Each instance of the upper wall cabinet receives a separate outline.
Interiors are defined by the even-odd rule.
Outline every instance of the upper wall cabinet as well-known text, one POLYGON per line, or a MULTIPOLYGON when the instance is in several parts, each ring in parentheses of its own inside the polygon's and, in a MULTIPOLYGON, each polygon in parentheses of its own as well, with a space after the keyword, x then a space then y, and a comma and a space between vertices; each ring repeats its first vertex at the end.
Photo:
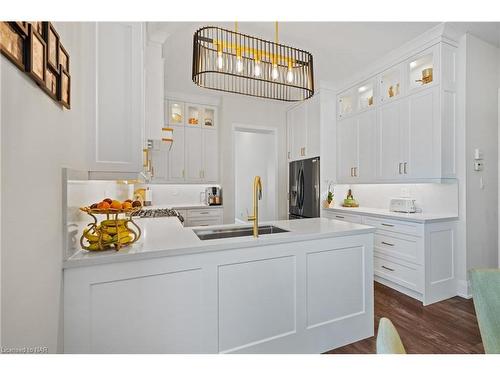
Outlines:
POLYGON ((153 181, 160 183, 217 183, 219 162, 218 153, 218 130, 217 107, 174 100, 166 100, 165 105, 165 123, 171 130, 173 141, 165 146, 165 142, 154 142, 155 148, 152 153, 152 161, 154 173, 153 181))
POLYGON ((110 23, 95 23, 92 27, 95 37, 92 42, 91 53, 93 57, 92 76, 88 77, 93 95, 90 101, 93 114, 93 118, 89 152, 90 170, 100 172, 140 172, 142 168, 142 138, 141 133, 144 126, 144 94, 143 23, 114 22, 110 23))
POLYGON ((393 100, 399 99, 404 91, 403 82, 403 72, 405 67, 404 64, 398 64, 388 69, 379 75, 379 88, 380 102, 385 103, 389 102, 393 100))
POLYGON ((408 80, 407 85, 409 93, 424 89, 439 83, 440 79, 440 45, 435 46, 427 49, 412 57, 406 61, 406 67, 407 71, 406 76, 408 80))
POLYGON ((320 120, 321 116, 320 109, 320 99, 318 93, 311 98, 303 102, 288 110, 287 115, 287 157, 289 161, 316 157, 320 155, 320 120))
POLYGON ((395 63, 378 74, 378 92, 372 92, 372 87, 366 82, 360 83, 338 95, 339 110, 337 126, 337 158, 338 162, 337 183, 367 182, 415 182, 448 178, 454 178, 456 174, 456 71, 456 46, 441 42, 410 57, 395 63), (361 154, 366 148, 368 155, 374 155, 375 165, 369 165, 370 156, 365 157, 365 163, 377 173, 362 174, 368 170, 362 167, 361 154), (350 94, 356 98, 354 110, 347 115, 342 110, 343 103, 350 94), (380 99, 370 106, 366 99, 378 94, 380 99), (363 111, 373 111, 373 116, 365 119, 360 118, 363 111))

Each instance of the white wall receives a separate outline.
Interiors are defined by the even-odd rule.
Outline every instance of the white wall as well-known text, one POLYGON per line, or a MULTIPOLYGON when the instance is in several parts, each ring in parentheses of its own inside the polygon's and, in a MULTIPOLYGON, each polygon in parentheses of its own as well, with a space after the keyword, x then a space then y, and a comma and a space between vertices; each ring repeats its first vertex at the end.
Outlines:
POLYGON ((277 194, 276 187, 276 176, 277 172, 276 165, 277 152, 276 147, 277 141, 275 133, 269 132, 252 132, 247 129, 235 129, 234 137, 235 155, 235 217, 240 220, 246 222, 249 215, 253 214, 253 187, 254 177, 258 175, 262 180, 262 198, 259 204, 259 220, 264 221, 276 220, 276 198, 277 194), (260 150, 256 154, 255 150, 260 150))
MULTIPOLYGON (((220 115, 221 127, 219 131, 220 140, 219 145, 221 160, 220 172, 222 185, 224 192, 224 223, 234 223, 235 209, 234 204, 235 200, 233 144, 232 124, 261 126, 275 128, 278 141, 278 218, 286 219, 287 215, 287 171, 286 148, 286 127, 285 104, 281 102, 234 95, 223 95, 220 115)), ((257 154, 253 153, 247 156, 251 158, 257 154)))
POLYGON ((56 28, 70 56, 72 83, 72 110, 63 110, 35 85, 32 80, 1 55, 0 60, 2 74, 1 89, 1 167, 2 233, 9 233, 2 237, 1 281, 2 295, 2 345, 7 347, 46 346, 51 353, 62 350, 61 300, 62 252, 62 183, 61 168, 66 165, 76 169, 86 169, 86 128, 89 121, 87 81, 89 77, 87 70, 90 64, 85 48, 90 45, 87 30, 88 25, 80 23, 55 23, 56 28))
POLYGON ((475 37, 468 34, 466 38, 467 56, 466 54, 466 148, 465 152, 466 162, 467 246, 467 270, 482 267, 496 267, 498 263, 498 73, 498 48, 475 37), (475 148, 481 149, 484 156, 484 169, 479 172, 474 171, 473 154, 475 148), (481 179, 485 187, 481 189, 481 179))

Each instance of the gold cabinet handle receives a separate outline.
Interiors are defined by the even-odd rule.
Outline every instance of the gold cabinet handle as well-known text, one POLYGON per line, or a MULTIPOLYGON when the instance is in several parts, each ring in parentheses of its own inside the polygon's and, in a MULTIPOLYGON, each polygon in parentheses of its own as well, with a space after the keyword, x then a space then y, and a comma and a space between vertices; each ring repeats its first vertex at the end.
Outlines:
POLYGON ((383 241, 381 243, 388 246, 392 246, 390 247, 394 246, 394 244, 383 241))
POLYGON ((382 268, 392 272, 395 271, 394 269, 387 267, 383 265, 380 267, 382 268))

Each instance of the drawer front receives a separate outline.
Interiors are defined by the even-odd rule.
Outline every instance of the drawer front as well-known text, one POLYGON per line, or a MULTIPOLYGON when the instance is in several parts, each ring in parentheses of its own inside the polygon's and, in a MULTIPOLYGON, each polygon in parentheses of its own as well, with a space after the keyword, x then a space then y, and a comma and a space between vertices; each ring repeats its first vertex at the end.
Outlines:
POLYGON ((381 230, 377 230, 374 236, 374 248, 381 253, 417 264, 423 264, 423 249, 419 252, 420 239, 416 237, 401 235, 399 234, 381 230))
POLYGON ((419 274, 420 266, 412 266, 408 264, 403 264, 403 262, 399 262, 395 259, 391 259, 387 257, 383 257, 376 253, 374 257, 374 271, 375 275, 388 280, 412 290, 419 292, 422 292, 419 280, 419 274))
POLYGON ((358 215, 346 214, 339 212, 326 211, 324 216, 327 218, 332 219, 344 221, 361 224, 362 220, 362 216, 358 215))
POLYGON ((208 226, 217 225, 221 225, 222 223, 222 218, 218 217, 212 217, 214 218, 198 219, 189 219, 185 221, 184 226, 187 227, 208 226))
POLYGON ((394 232, 416 236, 423 236, 423 225, 421 224, 406 222, 397 220, 372 218, 373 217, 364 217, 364 224, 375 227, 378 229, 394 232))
POLYGON ((195 219, 204 219, 208 217, 218 217, 222 216, 222 210, 220 209, 214 209, 209 208, 205 209, 193 209, 187 210, 187 216, 190 220, 191 218, 195 219))

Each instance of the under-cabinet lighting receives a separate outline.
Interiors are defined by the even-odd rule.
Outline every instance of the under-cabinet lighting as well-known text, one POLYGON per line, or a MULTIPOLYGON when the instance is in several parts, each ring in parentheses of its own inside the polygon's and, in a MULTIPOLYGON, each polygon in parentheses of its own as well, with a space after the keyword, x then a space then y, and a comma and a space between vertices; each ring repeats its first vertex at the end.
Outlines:
POLYGON ((412 68, 412 69, 416 67, 417 65, 417 61, 414 61, 410 63, 410 68, 412 68))
POLYGON ((360 93, 364 92, 368 89, 367 88, 366 86, 363 86, 359 88, 358 91, 360 93))

